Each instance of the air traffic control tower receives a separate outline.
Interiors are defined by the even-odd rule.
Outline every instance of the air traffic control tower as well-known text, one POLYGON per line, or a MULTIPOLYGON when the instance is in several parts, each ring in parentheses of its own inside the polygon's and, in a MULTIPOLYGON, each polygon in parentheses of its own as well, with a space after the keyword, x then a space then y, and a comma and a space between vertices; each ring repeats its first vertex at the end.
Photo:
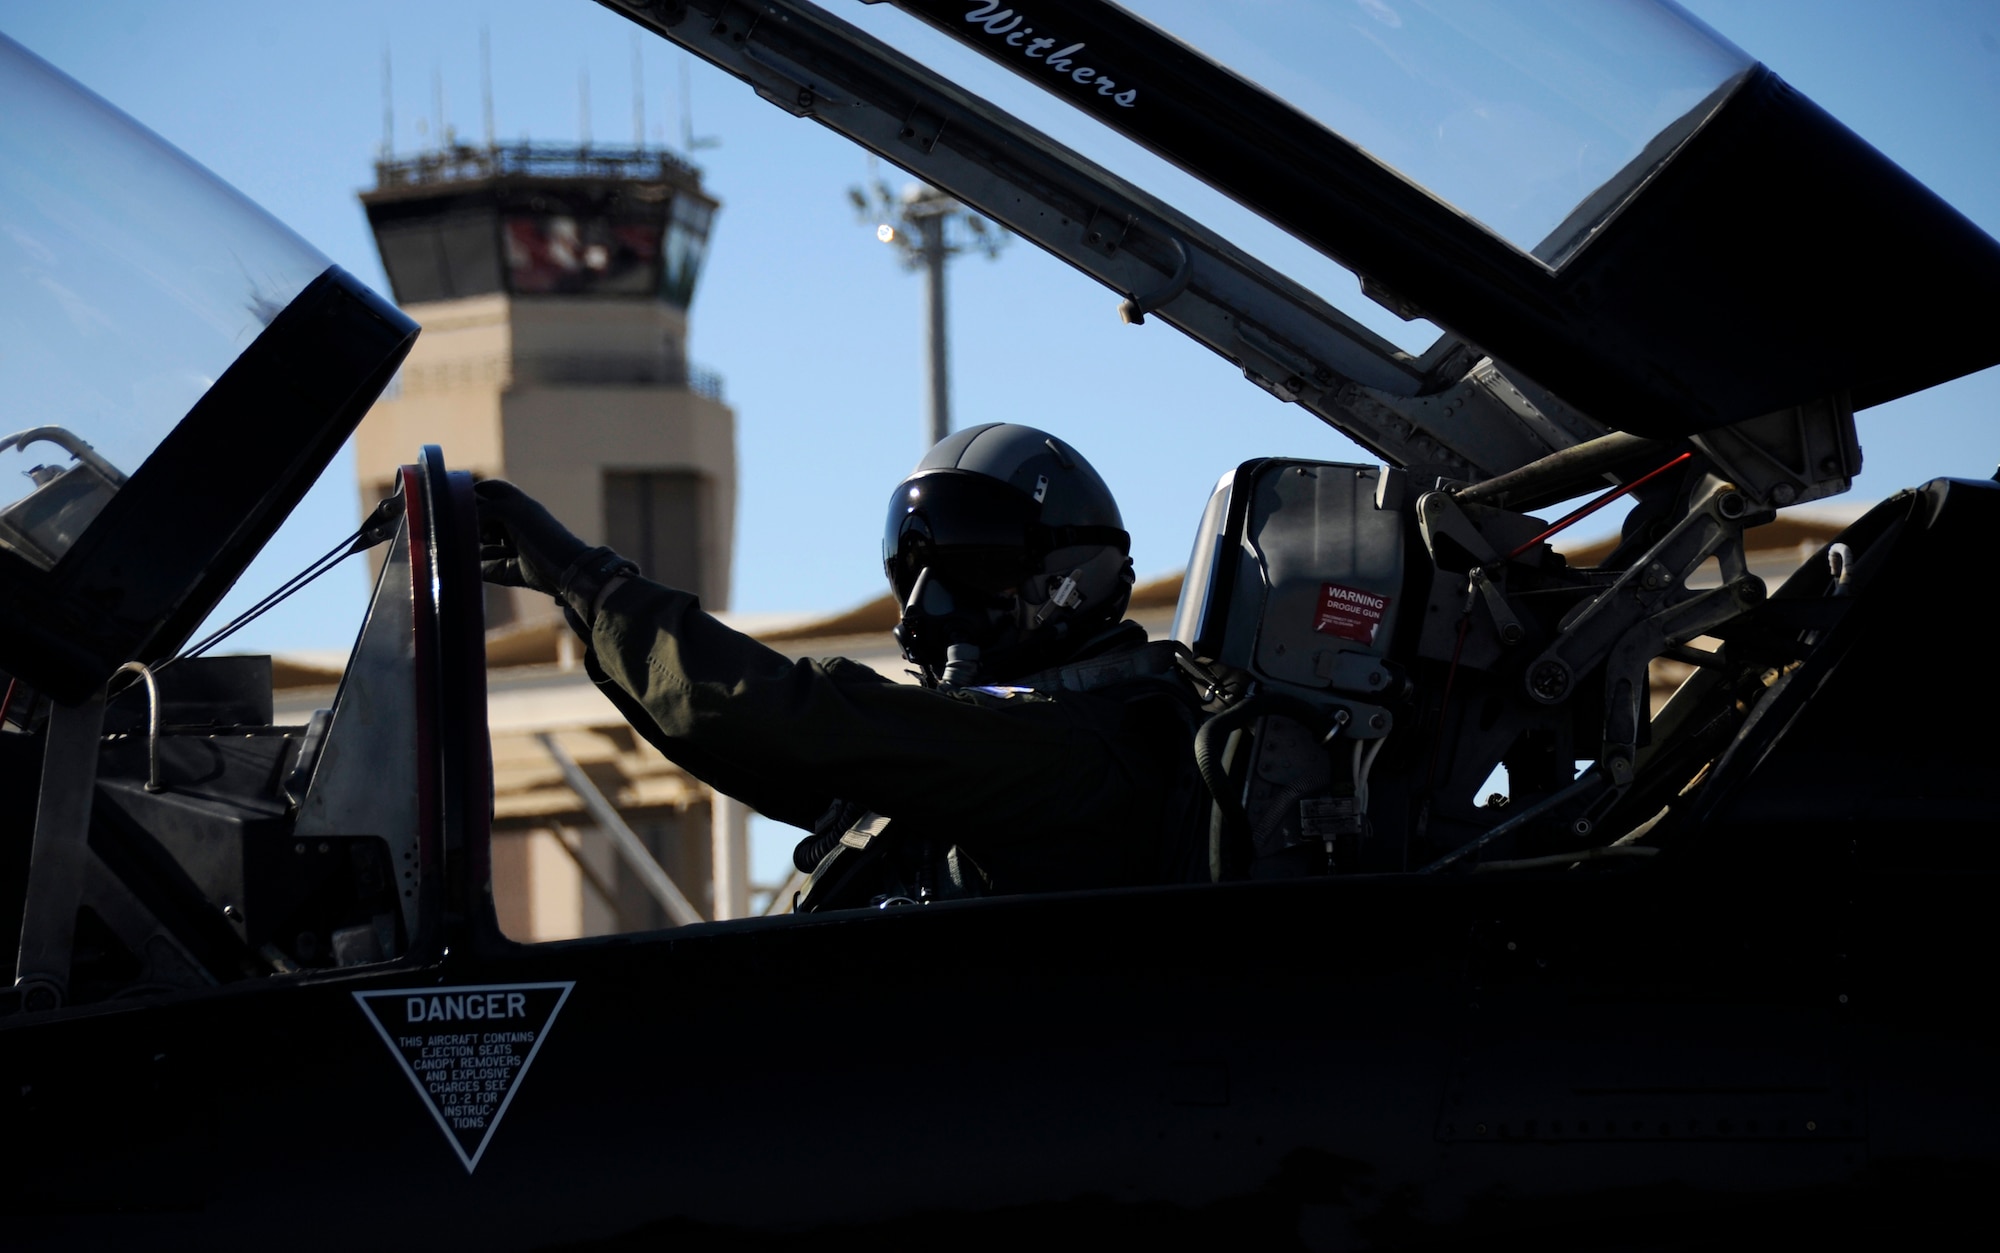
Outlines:
MULTIPOLYGON (((691 367, 686 356, 687 314, 717 202, 702 190, 699 171, 665 150, 522 144, 479 147, 459 146, 376 163, 377 185, 361 196, 398 304, 424 327, 393 391, 368 414, 356 435, 357 471, 364 512, 386 493, 394 473, 423 443, 441 444, 451 467, 513 480, 589 542, 609 544, 661 582, 696 591, 711 610, 727 608, 735 492, 734 419, 715 376, 691 367)), ((553 612, 544 598, 490 589, 489 627, 553 612)))
MULTIPOLYGON (((450 467, 513 480, 590 543, 610 544, 660 582, 696 591, 710 610, 727 609, 736 483, 734 420, 715 377, 687 363, 688 312, 716 207, 693 167, 662 149, 524 144, 450 147, 376 162, 377 185, 361 195, 397 303, 424 328, 394 387, 366 416, 354 437, 361 508, 372 509, 422 444, 441 444, 450 467)), ((488 710, 494 766, 494 901, 504 927, 519 940, 650 929, 680 921, 654 882, 664 872, 703 918, 740 917, 748 911, 747 810, 682 773, 636 736, 577 666, 575 640, 546 595, 487 587, 488 710), (615 854, 606 812, 651 856, 652 867, 615 854)))

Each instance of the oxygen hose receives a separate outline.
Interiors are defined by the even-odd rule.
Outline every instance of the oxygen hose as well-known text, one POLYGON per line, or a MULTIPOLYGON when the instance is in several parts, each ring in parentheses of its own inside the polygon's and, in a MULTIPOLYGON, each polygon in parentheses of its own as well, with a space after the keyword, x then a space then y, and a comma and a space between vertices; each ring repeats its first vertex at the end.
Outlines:
POLYGON ((1239 858, 1225 858, 1226 853, 1251 847, 1252 834, 1248 815, 1238 789, 1231 786, 1223 759, 1230 737, 1264 715, 1289 717, 1319 738, 1330 716, 1301 699, 1277 693, 1259 692, 1205 721, 1195 735, 1194 758, 1200 775, 1223 818, 1219 828, 1211 828, 1210 866, 1212 878, 1219 881, 1239 858))

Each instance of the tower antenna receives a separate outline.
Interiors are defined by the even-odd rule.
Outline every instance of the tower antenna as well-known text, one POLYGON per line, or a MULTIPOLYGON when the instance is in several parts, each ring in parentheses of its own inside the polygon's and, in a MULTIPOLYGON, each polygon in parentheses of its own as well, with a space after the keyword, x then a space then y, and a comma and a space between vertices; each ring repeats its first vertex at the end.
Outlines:
POLYGON ((579 70, 579 132, 580 146, 587 149, 591 146, 590 87, 589 72, 587 63, 579 70))
POLYGON ((691 87, 687 57, 684 52, 678 66, 680 97, 680 117, 684 152, 691 154, 694 148, 694 139, 691 115, 691 87))
POLYGON ((684 53, 679 63, 679 76, 683 149, 690 156, 697 150, 720 147, 720 139, 714 136, 696 137, 692 120, 691 85, 689 70, 689 59, 684 53))
POLYGON ((645 144, 645 125, 643 59, 640 38, 635 30, 632 35, 632 95, 633 117, 633 141, 635 148, 643 148, 645 144))
POLYGON ((495 133, 490 50, 490 27, 482 25, 481 38, 482 102, 484 145, 490 150, 495 147, 495 133))
POLYGON ((383 131, 381 157, 386 160, 394 156, 394 115, 391 49, 386 40, 383 47, 382 75, 383 131))
POLYGON ((432 132, 432 139, 438 151, 443 152, 447 146, 447 124, 445 118, 445 97, 441 66, 434 61, 433 74, 433 104, 434 110, 432 132))

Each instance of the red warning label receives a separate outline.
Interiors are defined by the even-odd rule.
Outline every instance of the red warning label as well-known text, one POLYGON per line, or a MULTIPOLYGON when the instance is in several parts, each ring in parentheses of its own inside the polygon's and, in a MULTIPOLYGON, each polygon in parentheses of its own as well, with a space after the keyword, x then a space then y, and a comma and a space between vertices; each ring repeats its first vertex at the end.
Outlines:
POLYGON ((1316 631, 1354 642, 1372 645, 1381 622, 1391 603, 1391 598, 1367 591, 1326 582, 1322 587, 1314 625, 1316 631))

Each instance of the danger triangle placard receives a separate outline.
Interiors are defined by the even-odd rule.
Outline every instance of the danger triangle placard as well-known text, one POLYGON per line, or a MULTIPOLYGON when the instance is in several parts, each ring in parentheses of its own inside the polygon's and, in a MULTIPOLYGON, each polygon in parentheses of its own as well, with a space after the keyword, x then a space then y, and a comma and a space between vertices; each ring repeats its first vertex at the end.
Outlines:
POLYGON ((570 992, 573 982, 392 989, 352 993, 358 1004, 388 1046, 469 1173, 476 1168, 570 992))

